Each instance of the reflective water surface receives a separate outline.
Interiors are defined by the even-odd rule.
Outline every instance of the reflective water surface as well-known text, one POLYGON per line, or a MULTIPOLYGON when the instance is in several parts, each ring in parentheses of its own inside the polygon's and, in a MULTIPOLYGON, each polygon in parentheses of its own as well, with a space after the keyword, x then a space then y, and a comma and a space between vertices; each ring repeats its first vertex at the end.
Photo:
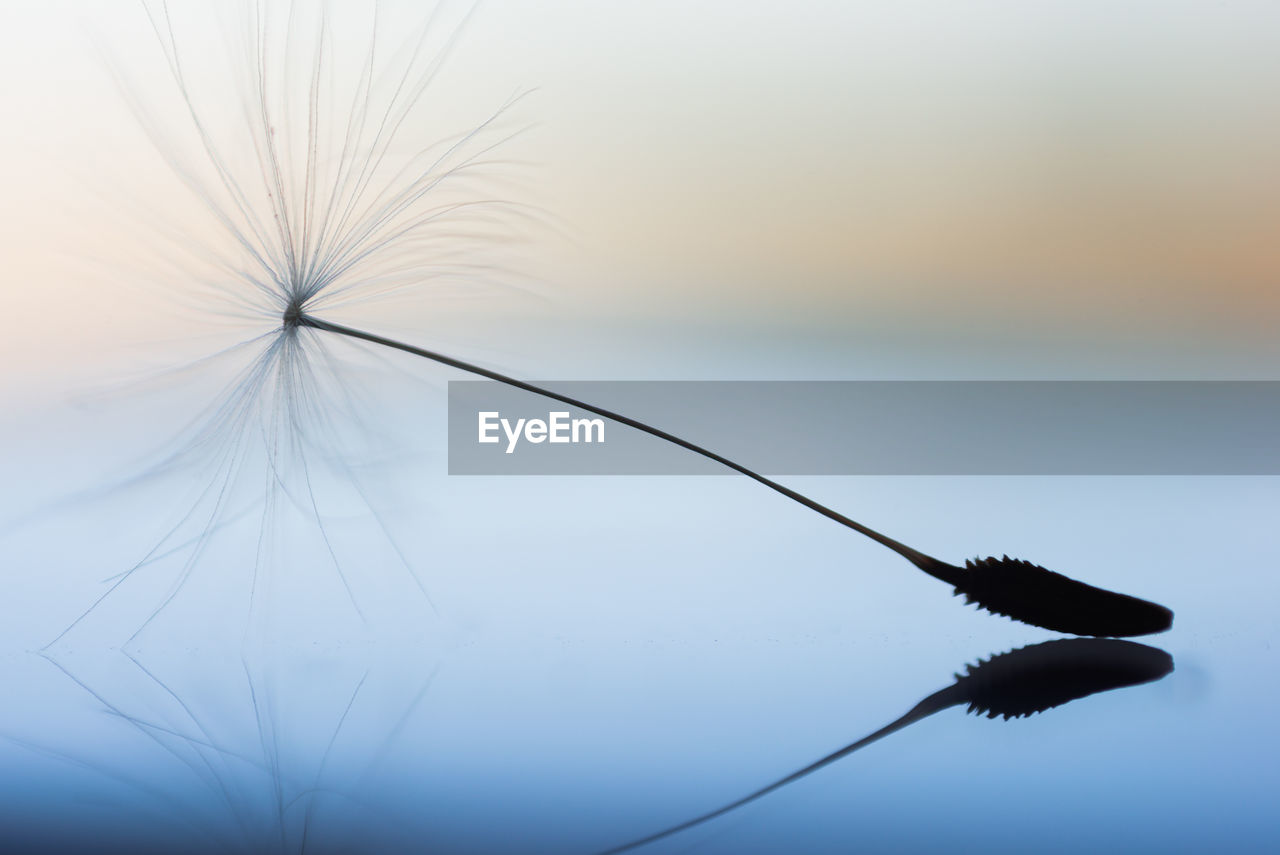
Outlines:
MULTIPOLYGON (((6 358, 0 390, 0 853, 603 853, 1218 852, 1269 851, 1280 836, 1277 617, 1280 612, 1280 481, 1273 477, 791 477, 785 485, 944 562, 1005 555, 1173 610, 1173 628, 1132 641, 1077 640, 978 610, 882 547, 741 477, 448 477, 445 368, 298 326, 304 310, 535 380, 1276 379, 1273 221, 1272 163, 1270 10, 1239 18, 1079 11, 1022 11, 1001 27, 948 3, 933 22, 891 4, 774 5, 754 16, 714 4, 496 4, 487 20, 462 2, 423 54, 411 46, 427 9, 416 2, 296 5, 336 16, 292 31, 294 4, 274 4, 277 42, 254 42, 254 18, 219 14, 170 30, 162 3, 127 18, 111 4, 8 4, 6 157, 6 358), (102 5, 103 37, 137 74, 122 87, 69 34, 70 8, 102 5), (546 82, 544 107, 509 119, 552 127, 528 149, 488 147, 520 135, 485 118, 546 82), (459 48, 411 122, 398 113, 461 31, 484 49, 459 48), (575 219, 578 247, 543 238, 537 217, 509 200, 575 219), (522 163, 543 157, 548 187, 521 200, 522 163)), ((917 442, 947 454, 947 424, 925 424, 917 442)))
MULTIPOLYGON (((189 561, 204 520, 149 554, 210 476, 188 466, 53 503, 25 518, 15 497, 5 538, 10 586, 5 608, 0 831, 8 851, 169 851, 602 852, 724 808, 852 744, 854 751, 730 811, 637 848, 647 852, 1040 851, 1263 848, 1276 832, 1275 635, 1277 482, 1267 478, 792 478, 821 500, 947 557, 1009 552, 1098 585, 1150 598, 1175 610, 1173 630, 1103 651, 1080 667, 1002 668, 1033 651, 1083 644, 976 610, 889 552, 740 478, 451 478, 444 474, 443 390, 392 407, 387 440, 399 465, 363 460, 355 470, 371 501, 361 506, 341 478, 314 478, 319 515, 284 491, 270 554, 258 563, 264 509, 249 484, 189 561), (59 638, 120 574, 151 554, 134 576, 59 638), (1107 673, 1131 649, 1150 651, 1133 672, 1107 673), (983 674, 1001 674, 993 696, 974 694, 983 674)), ((43 443, 28 437, 32 451, 9 465, 73 478, 102 448, 87 439, 42 456, 43 443)), ((114 445, 144 447, 152 441, 130 412, 98 422, 114 445)))

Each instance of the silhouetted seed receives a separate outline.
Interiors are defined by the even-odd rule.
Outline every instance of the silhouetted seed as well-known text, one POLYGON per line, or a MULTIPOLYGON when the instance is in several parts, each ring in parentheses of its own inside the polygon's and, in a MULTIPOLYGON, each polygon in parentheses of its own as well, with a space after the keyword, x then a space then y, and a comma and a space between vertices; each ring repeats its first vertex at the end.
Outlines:
POLYGON ((966 594, 966 600, 992 612, 1047 629, 1081 635, 1104 636, 1130 636, 1161 632, 1171 628, 1173 612, 1152 602, 1090 586, 1022 560, 990 558, 968 561, 963 569, 925 555, 717 453, 645 423, 574 398, 439 353, 314 317, 296 308, 283 322, 331 332, 396 349, 600 415, 674 444, 730 468, 823 515, 874 540, 900 554, 924 572, 954 586, 956 594, 966 594))
POLYGON ((881 729, 742 798, 680 824, 597 854, 617 855, 663 839, 715 819, 813 773, 886 736, 941 710, 962 705, 971 713, 1007 719, 1025 717, 1100 692, 1147 683, 1163 678, 1174 669, 1172 657, 1164 651, 1137 643, 1111 639, 1059 639, 1009 651, 967 668, 964 676, 957 674, 955 683, 923 699, 903 716, 881 729))
MULTIPOLYGON (((283 441, 306 464, 293 435, 313 414, 302 406, 317 384, 306 363, 300 327, 331 332, 410 353, 608 418, 708 458, 888 547, 987 610, 1045 628, 1084 635, 1117 636, 1155 633, 1170 628, 1173 614, 1162 606, 1080 583, 1023 561, 983 559, 960 568, 927 556, 715 452, 650 425, 452 357, 314 317, 355 298, 383 296, 428 280, 441 271, 424 241, 437 248, 456 245, 474 216, 513 215, 523 208, 490 196, 436 198, 444 184, 483 169, 483 155, 512 138, 500 136, 500 121, 525 95, 515 95, 471 130, 439 146, 426 146, 399 164, 397 135, 432 79, 458 32, 446 38, 434 60, 424 48, 431 17, 384 69, 374 59, 379 25, 375 7, 370 38, 353 92, 340 100, 321 83, 333 69, 323 7, 313 41, 301 41, 301 57, 310 54, 309 96, 291 102, 287 90, 291 75, 278 76, 267 63, 270 28, 260 24, 246 30, 251 88, 241 94, 257 169, 242 176, 232 166, 238 159, 221 153, 189 89, 167 5, 145 8, 212 172, 202 179, 169 151, 166 158, 249 260, 227 283, 245 289, 247 307, 277 324, 265 348, 216 413, 238 429, 259 416, 253 396, 278 392, 283 405, 262 421, 268 451, 283 441), (277 122, 290 117, 289 103, 299 104, 297 136, 276 133, 277 122), (375 81, 392 81, 384 91, 375 81)), ((492 263, 464 257, 444 264, 445 271, 489 271, 492 263)), ((68 632, 138 569, 137 565, 116 578, 109 589, 61 634, 68 632)), ((240 446, 234 442, 221 451, 228 473, 236 471, 240 446)), ((307 476, 311 514, 323 535, 321 514, 307 476)), ((354 605, 355 595, 331 547, 334 567, 354 605)), ((296 27, 291 7, 283 28, 286 50, 296 27)), ((183 580, 192 568, 197 550, 183 569, 183 580)), ((181 582, 148 621, 175 596, 181 582)))
POLYGON ((993 557, 967 561, 962 578, 956 584, 956 594, 965 593, 967 602, 977 603, 981 608, 1052 630, 1082 635, 1105 636, 1134 636, 1161 632, 1170 628, 1173 616, 1170 610, 1152 602, 1090 586, 1029 562, 1004 556, 1001 560, 993 557))

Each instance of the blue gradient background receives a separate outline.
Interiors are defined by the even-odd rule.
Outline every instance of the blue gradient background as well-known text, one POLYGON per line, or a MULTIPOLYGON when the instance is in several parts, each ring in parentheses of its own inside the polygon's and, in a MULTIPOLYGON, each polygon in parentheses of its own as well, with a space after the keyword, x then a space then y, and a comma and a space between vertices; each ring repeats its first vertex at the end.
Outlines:
MULTIPOLYGON (((251 462, 179 595, 131 639, 184 573, 184 552, 158 559, 47 650, 105 589, 103 580, 136 564, 217 474, 197 459, 162 466, 171 442, 232 376, 232 362, 161 373, 254 333, 178 287, 141 292, 127 270, 156 274, 154 238, 115 213, 110 188, 125 181, 147 210, 190 213, 85 48, 78 21, 128 50, 150 44, 144 21, 110 3, 5 6, 6 114, 23 119, 4 141, 6 296, 13 318, 0 351, 0 555, 7 581, 0 602, 0 850, 303 852, 318 852, 590 853, 666 827, 734 799, 888 723, 978 659, 1055 636, 969 608, 893 554, 738 477, 462 478, 446 476, 446 369, 336 341, 329 383, 358 387, 362 422, 340 421, 335 445, 312 449, 327 547, 304 502, 281 500, 250 609, 266 470, 251 462), (350 596, 334 571, 329 546, 350 577, 350 596)), ((571 242, 539 232, 521 236, 533 292, 396 309, 354 306, 341 319, 537 380, 1276 379, 1275 155, 1275 10, 1267 4, 952 4, 761 7, 559 3, 485 5, 443 83, 442 116, 465 123, 468 105, 542 82, 544 123, 530 138, 531 200, 564 217, 571 242)), ((1146 640, 1172 654, 1171 676, 1006 723, 945 710, 729 816, 644 850, 738 853, 1263 851, 1280 834, 1276 703, 1280 482, 1262 477, 824 477, 787 480, 816 499, 945 561, 1008 552, 1092 584, 1152 599, 1176 611, 1173 631, 1146 640)))

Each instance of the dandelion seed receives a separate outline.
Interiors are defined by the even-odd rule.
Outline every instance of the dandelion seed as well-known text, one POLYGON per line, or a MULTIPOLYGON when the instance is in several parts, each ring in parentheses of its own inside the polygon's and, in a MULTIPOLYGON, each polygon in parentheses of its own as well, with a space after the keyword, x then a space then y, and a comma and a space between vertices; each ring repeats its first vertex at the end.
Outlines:
MULTIPOLYGON (((344 387, 337 402, 323 402, 316 355, 329 359, 319 336, 331 335, 404 352, 584 409, 708 458, 888 548, 992 612, 1054 630, 1085 635, 1141 635, 1169 628, 1173 613, 1156 604, 1086 585, 1022 560, 986 558, 958 567, 928 556, 709 449, 642 422, 458 358, 327 319, 324 315, 348 302, 419 290, 444 268, 453 276, 478 269, 453 261, 459 228, 481 213, 515 214, 518 207, 494 197, 448 196, 448 190, 486 164, 485 157, 512 138, 498 126, 523 95, 511 98, 467 133, 393 158, 391 149, 456 38, 457 28, 435 54, 425 55, 420 32, 381 73, 374 46, 367 50, 347 107, 336 114, 338 133, 330 134, 331 92, 326 86, 333 47, 326 7, 321 7, 309 30, 301 25, 297 4, 288 4, 281 24, 283 73, 275 72, 271 17, 258 5, 247 29, 247 83, 241 109, 258 170, 251 178, 241 175, 220 148, 192 93, 167 6, 149 9, 149 18, 203 153, 209 182, 172 157, 169 162, 242 252, 243 264, 223 266, 227 286, 274 325, 259 353, 213 415, 227 437, 218 449, 217 484, 196 501, 212 507, 188 558, 170 589, 134 634, 140 632, 183 590, 218 518, 229 510, 229 487, 239 476, 246 452, 244 436, 255 430, 261 437, 269 485, 249 598, 253 605, 265 544, 280 504, 285 501, 313 521, 329 563, 350 601, 363 616, 356 592, 327 529, 317 496, 311 457, 339 438, 332 421, 333 403, 357 416, 354 390, 344 387), (305 56, 306 77, 298 77, 290 60, 305 56), (374 96, 385 89, 391 93, 382 104, 374 96)), ((142 564, 122 574, 72 627, 139 570, 142 564)))

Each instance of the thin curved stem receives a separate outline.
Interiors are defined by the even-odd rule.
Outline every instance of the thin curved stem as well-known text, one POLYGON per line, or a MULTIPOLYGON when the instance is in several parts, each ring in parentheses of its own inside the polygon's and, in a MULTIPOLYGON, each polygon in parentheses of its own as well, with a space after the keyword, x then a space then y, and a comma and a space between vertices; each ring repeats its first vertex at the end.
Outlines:
POLYGON ((298 311, 293 317, 286 316, 286 322, 343 335, 396 349, 557 401, 590 412, 651 435, 702 456, 748 477, 798 503, 887 547, 905 558, 926 573, 950 584, 957 584, 963 571, 911 548, 769 478, 715 452, 656 427, 624 415, 462 360, 368 332, 317 318, 298 311))

